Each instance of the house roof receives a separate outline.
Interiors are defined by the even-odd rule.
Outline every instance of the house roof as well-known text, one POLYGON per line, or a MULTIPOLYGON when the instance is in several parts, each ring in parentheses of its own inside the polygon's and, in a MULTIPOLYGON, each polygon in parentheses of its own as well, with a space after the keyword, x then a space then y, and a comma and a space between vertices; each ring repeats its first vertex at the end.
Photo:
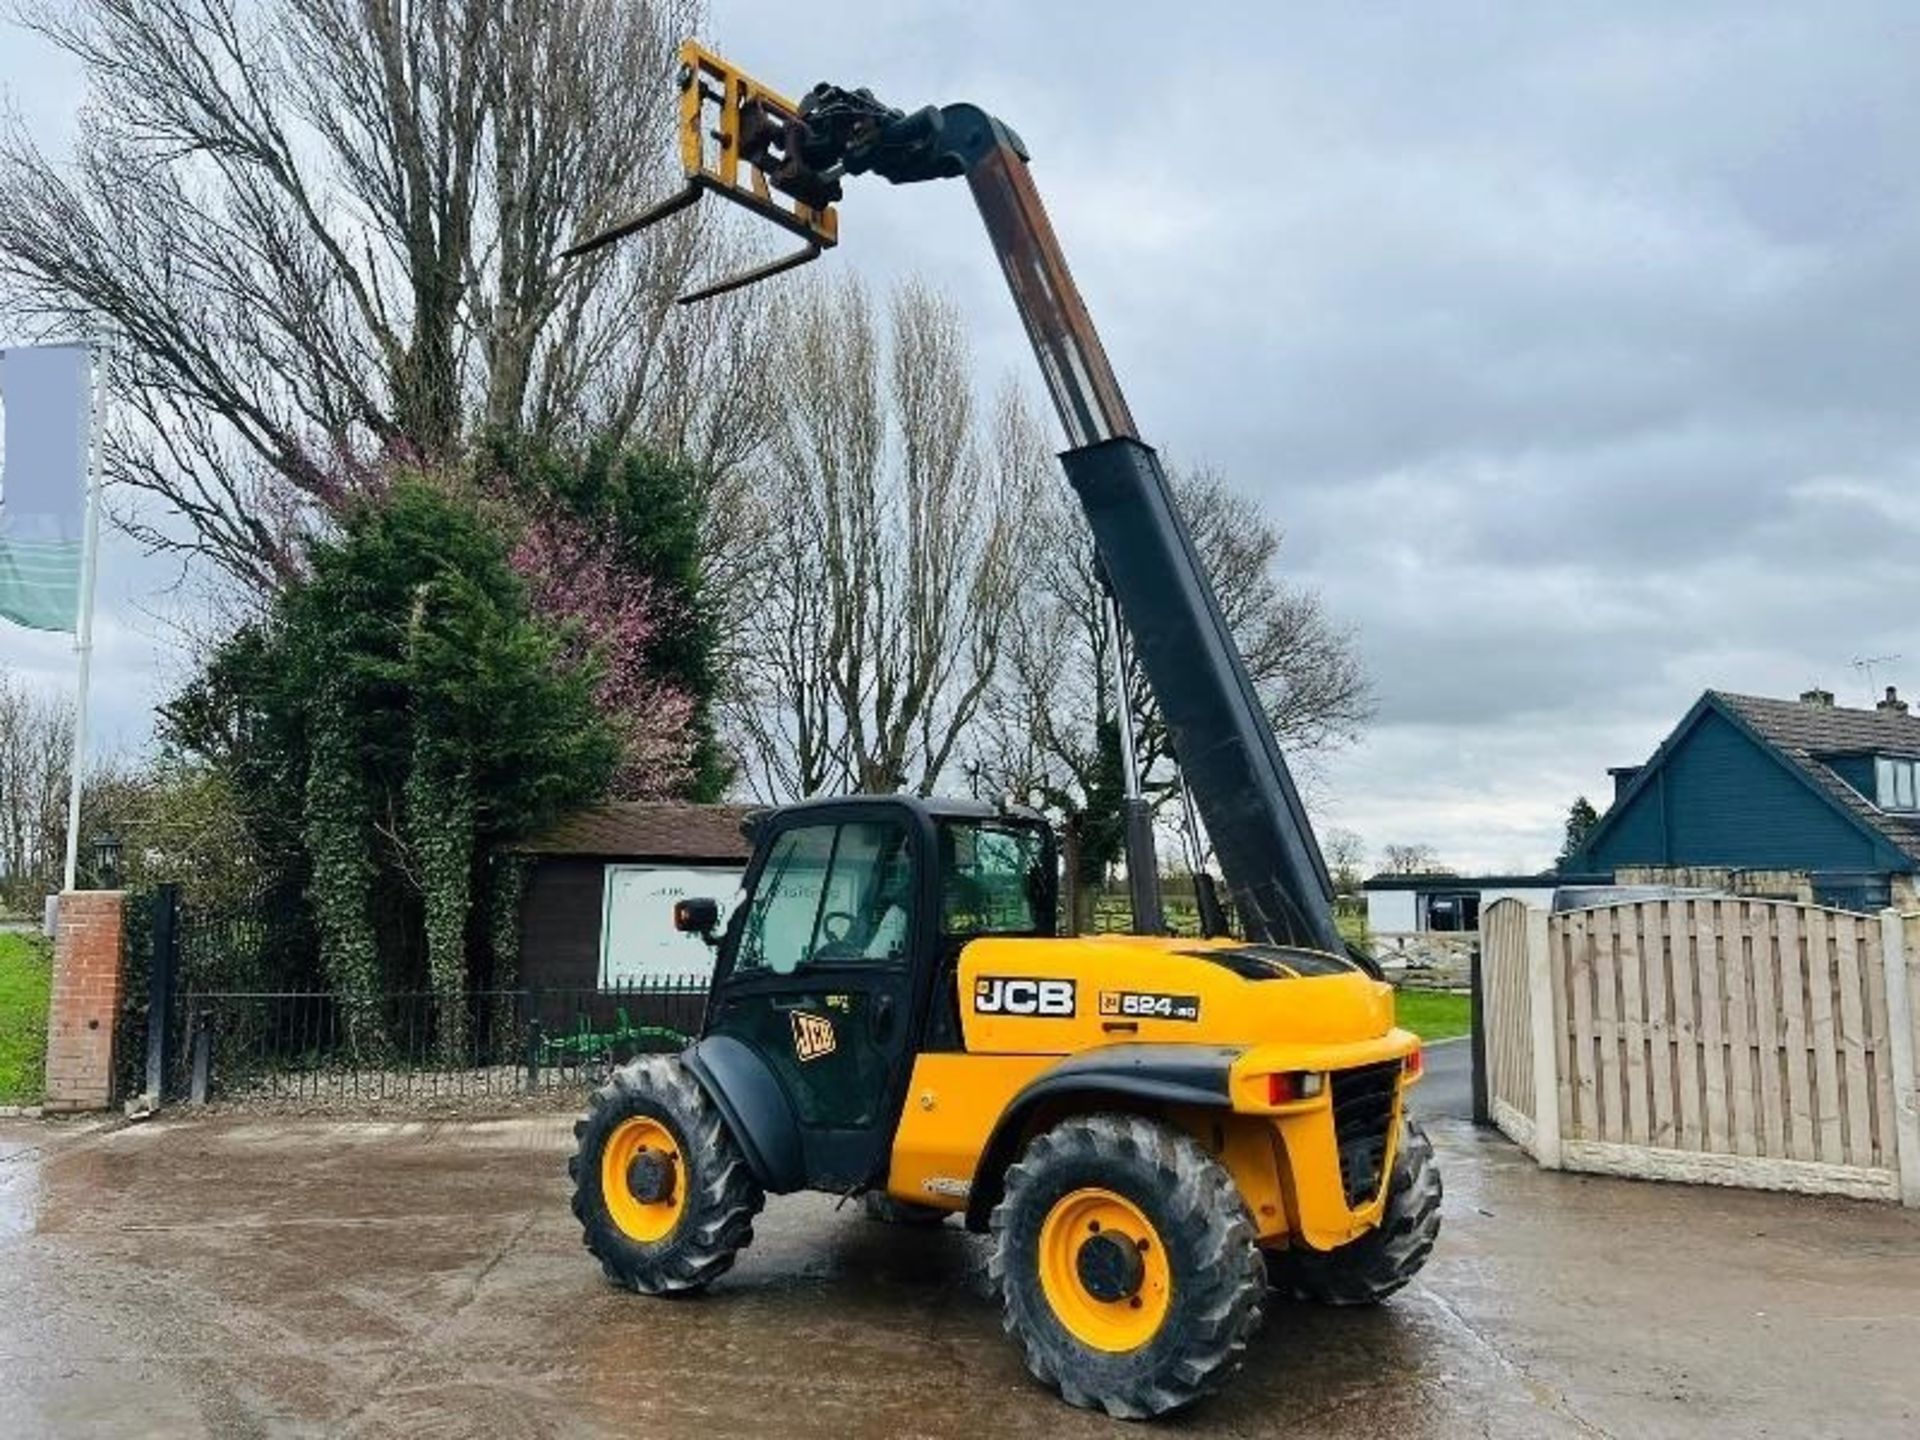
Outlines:
POLYGON ((1920 816, 1884 812, 1822 762, 1821 757, 1851 754, 1882 754, 1920 757, 1920 717, 1892 710, 1865 710, 1712 691, 1708 693, 1744 721, 1750 729, 1812 779, 1822 792, 1910 856, 1920 860, 1920 816))
POLYGON ((760 807, 639 802, 613 802, 581 810, 513 848, 521 853, 535 855, 674 860, 746 861, 751 848, 742 830, 743 822, 760 807))
POLYGON ((1448 872, 1427 872, 1408 874, 1379 873, 1365 880, 1361 889, 1370 892, 1405 891, 1469 891, 1495 889, 1553 888, 1565 882, 1566 878, 1553 871, 1522 874, 1464 875, 1448 872))
POLYGON ((1574 860, 1583 858, 1626 810, 1630 800, 1649 784, 1705 712, 1713 711, 1725 717, 1856 826, 1920 862, 1920 816, 1883 812, 1823 761, 1844 755, 1881 754, 1920 756, 1920 718, 1893 710, 1866 710, 1709 690, 1694 704, 1588 836, 1574 860))

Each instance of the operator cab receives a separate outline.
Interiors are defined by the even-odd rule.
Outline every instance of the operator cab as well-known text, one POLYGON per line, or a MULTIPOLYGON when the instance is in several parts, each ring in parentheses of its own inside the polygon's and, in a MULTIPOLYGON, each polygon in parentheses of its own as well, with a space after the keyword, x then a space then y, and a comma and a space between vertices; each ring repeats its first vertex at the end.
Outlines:
MULTIPOLYGON (((1051 829, 1037 812, 970 801, 891 796, 865 796, 809 802, 760 813, 750 822, 754 851, 740 899, 717 942, 719 954, 702 1037, 727 1036, 747 1046, 775 1073, 797 1113, 808 1185, 844 1191, 882 1176, 914 1056, 926 1049, 960 1049, 957 961, 965 942, 984 935, 1047 936, 1057 930, 1057 858, 1051 829)), ((710 936, 718 915, 713 902, 683 901, 674 910, 677 927, 710 936)))

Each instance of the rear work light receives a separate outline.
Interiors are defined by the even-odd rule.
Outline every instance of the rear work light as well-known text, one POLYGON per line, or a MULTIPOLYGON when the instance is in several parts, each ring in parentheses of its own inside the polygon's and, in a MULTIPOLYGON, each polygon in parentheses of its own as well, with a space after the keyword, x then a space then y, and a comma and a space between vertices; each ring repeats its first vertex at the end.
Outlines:
POLYGON ((1404 1075, 1407 1080, 1415 1080, 1420 1078, 1424 1071, 1424 1055, 1422 1047, 1418 1046, 1404 1058, 1404 1075))
POLYGON ((1268 1074, 1268 1103, 1274 1107, 1314 1098, 1321 1094, 1325 1085, 1325 1076, 1317 1072, 1285 1072, 1268 1074))

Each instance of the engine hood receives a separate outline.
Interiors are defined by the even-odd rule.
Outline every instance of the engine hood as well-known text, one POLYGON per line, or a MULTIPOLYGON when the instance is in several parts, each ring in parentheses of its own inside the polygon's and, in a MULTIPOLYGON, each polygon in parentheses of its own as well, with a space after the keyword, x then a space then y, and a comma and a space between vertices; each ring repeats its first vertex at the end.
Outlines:
POLYGON ((1067 1054, 1103 1044, 1134 1042, 1252 1045, 1269 1043, 1342 1044, 1384 1037, 1393 1027, 1392 987, 1371 978, 1346 958, 1319 952, 1236 942, 1118 935, 1047 939, 985 938, 968 943, 960 953, 959 1000, 966 1047, 970 1053, 1067 1054))

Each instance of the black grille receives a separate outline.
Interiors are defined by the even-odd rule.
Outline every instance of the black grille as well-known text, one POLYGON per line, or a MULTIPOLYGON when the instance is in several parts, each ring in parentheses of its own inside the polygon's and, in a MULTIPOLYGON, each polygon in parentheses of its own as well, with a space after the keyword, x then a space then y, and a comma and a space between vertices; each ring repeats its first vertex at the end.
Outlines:
POLYGON ((1396 1090, 1403 1065, 1398 1061, 1334 1072, 1331 1077, 1333 1112, 1343 1185, 1349 1207, 1358 1207, 1372 1200, 1379 1188, 1393 1116, 1396 1090))

